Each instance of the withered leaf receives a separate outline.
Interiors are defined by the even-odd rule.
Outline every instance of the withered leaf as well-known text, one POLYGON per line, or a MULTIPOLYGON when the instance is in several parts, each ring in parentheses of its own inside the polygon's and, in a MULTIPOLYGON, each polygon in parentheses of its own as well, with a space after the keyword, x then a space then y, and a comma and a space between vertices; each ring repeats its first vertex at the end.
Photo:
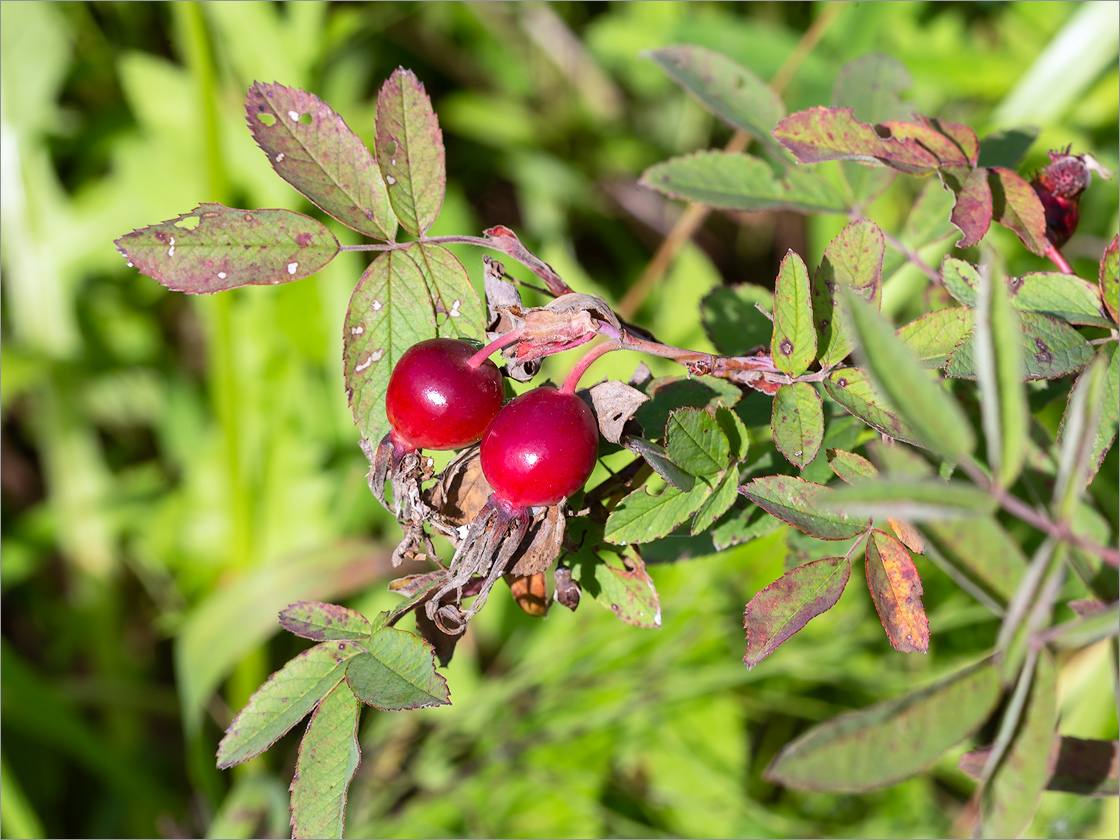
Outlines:
POLYGON ((633 416, 638 407, 650 398, 636 389, 619 381, 608 380, 592 386, 589 390, 592 405, 602 437, 615 444, 620 444, 624 426, 633 416))
POLYGON ((549 604, 545 579, 543 572, 526 576, 506 575, 506 580, 509 585, 514 599, 518 606, 527 614, 536 617, 543 617, 547 612, 549 604))
POLYGON ((550 568, 560 554, 566 523, 566 519, 561 504, 547 507, 544 512, 535 517, 526 538, 512 556, 513 564, 509 573, 516 576, 526 576, 542 573, 550 568))
POLYGON ((482 472, 480 458, 480 448, 477 444, 463 450, 443 471, 435 485, 428 491, 428 503, 434 512, 431 519, 432 525, 457 545, 460 538, 459 529, 470 524, 485 505, 493 491, 482 472))

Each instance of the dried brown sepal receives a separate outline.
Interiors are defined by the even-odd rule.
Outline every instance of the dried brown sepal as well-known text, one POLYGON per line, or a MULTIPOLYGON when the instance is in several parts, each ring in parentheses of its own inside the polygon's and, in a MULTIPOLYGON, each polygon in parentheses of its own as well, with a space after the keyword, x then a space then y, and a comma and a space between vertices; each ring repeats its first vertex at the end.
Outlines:
POLYGON ((620 444, 625 425, 633 416, 639 406, 650 398, 633 387, 619 381, 607 380, 591 387, 588 392, 591 400, 593 411, 598 421, 601 436, 612 443, 620 444))
MULTIPOLYGON (((488 312, 487 339, 492 341, 524 325, 519 314, 522 309, 522 301, 519 292, 514 284, 505 278, 505 267, 501 262, 484 255, 483 260, 484 288, 488 312)), ((517 349, 514 345, 503 350, 503 355, 507 360, 506 374, 516 381, 524 382, 529 381, 536 375, 540 367, 539 360, 517 361, 512 358, 517 349)))
POLYGON ((558 296, 570 293, 571 289, 553 269, 524 246, 514 232, 504 226, 498 225, 483 231, 484 235, 491 240, 494 248, 519 261, 545 282, 550 292, 558 296))
POLYGON ((534 617, 543 617, 547 612, 549 605, 546 583, 544 573, 538 573, 526 576, 519 576, 511 574, 505 575, 505 580, 509 584, 514 600, 522 611, 534 617))
POLYGON ((555 505, 546 508, 534 516, 526 537, 511 557, 510 574, 517 576, 527 576, 543 572, 552 566, 561 552, 566 523, 563 505, 555 505))
POLYGON ((457 547, 463 536, 462 529, 473 521, 485 505, 493 491, 482 472, 479 445, 475 444, 459 453, 447 466, 427 493, 427 502, 432 511, 430 522, 457 547))
POLYGON ((517 344, 516 358, 520 361, 539 358, 579 346, 598 335, 602 324, 610 325, 616 335, 622 330, 617 317, 605 301, 592 295, 576 293, 562 295, 543 307, 524 310, 519 313, 524 325, 521 337, 517 344))
POLYGON ((431 459, 402 444, 390 433, 383 438, 375 450, 368 439, 363 438, 359 445, 371 464, 367 480, 374 497, 393 513, 402 527, 404 533, 392 556, 393 567, 397 567, 407 559, 423 559, 435 553, 423 524, 431 518, 433 511, 424 500, 420 482, 430 477, 431 459), (384 490, 387 481, 392 490, 393 502, 391 508, 385 497, 384 490))
POLYGON ((555 584, 554 599, 563 606, 574 612, 579 605, 581 594, 581 587, 579 583, 573 580, 571 570, 565 566, 558 565, 554 572, 554 580, 555 584))

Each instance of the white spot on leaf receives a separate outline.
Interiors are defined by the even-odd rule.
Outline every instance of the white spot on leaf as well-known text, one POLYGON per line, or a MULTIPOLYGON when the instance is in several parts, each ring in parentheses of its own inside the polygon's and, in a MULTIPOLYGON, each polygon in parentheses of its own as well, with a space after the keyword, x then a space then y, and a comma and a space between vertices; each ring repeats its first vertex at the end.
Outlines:
POLYGON ((289 111, 288 114, 289 118, 294 121, 298 121, 299 116, 298 112, 294 111, 289 111))
POLYGON ((396 183, 396 179, 392 175, 387 175, 385 179, 388 185, 393 185, 396 183))
POLYGON ((461 315, 459 308, 461 304, 461 300, 457 299, 453 301, 451 309, 449 313, 449 317, 460 317, 461 315))
POLYGON ((175 251, 175 238, 170 236, 170 245, 167 256, 172 257, 175 251))
POLYGON ((294 262, 289 264, 288 264, 287 268, 289 275, 294 275, 298 268, 298 262, 294 262))
POLYGON ((220 272, 216 275, 219 279, 223 280, 227 278, 227 273, 225 272, 220 272))
POLYGON ((378 300, 374 300, 371 305, 371 310, 375 312, 379 311, 384 305, 378 300))
POLYGON ((285 157, 285 153, 281 152, 276 155, 275 162, 279 163, 283 161, 285 157))
POLYGON ((360 325, 351 328, 351 334, 355 336, 363 335, 365 329, 360 325))
POLYGON ((391 165, 395 167, 397 164, 396 160, 394 159, 391 160, 391 165))

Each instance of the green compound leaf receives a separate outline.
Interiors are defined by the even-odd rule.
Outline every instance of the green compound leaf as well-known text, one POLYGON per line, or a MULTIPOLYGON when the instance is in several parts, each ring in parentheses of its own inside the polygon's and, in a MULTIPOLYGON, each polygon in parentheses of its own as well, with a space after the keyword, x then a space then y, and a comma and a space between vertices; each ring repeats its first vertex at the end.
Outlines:
POLYGON ((375 144, 376 159, 386 185, 390 203, 401 225, 412 235, 421 236, 433 224, 443 204, 446 182, 445 151, 438 121, 423 85, 411 71, 398 68, 383 85, 378 96, 375 144))
POLYGON ((1102 301, 1114 324, 1120 321, 1120 236, 1115 236, 1105 251, 1100 262, 1099 275, 1099 284, 1102 301))
POLYGON ((357 732, 360 709, 356 698, 345 683, 340 683, 322 701, 312 717, 300 746, 291 792, 292 838, 341 838, 343 834, 348 788, 357 770, 361 758, 357 732))
POLYGON ((798 376, 806 370, 816 356, 817 338, 813 323, 813 312, 808 273, 802 258, 790 250, 783 259, 776 282, 774 298, 774 316, 771 352, 775 367, 790 376, 798 376))
POLYGON ((246 100, 246 115, 250 130, 277 174, 323 210, 344 224, 375 239, 393 240, 397 229, 397 220, 390 205, 384 181, 373 157, 363 142, 329 106, 311 93, 277 84, 265 84, 258 82, 249 89, 246 100))
POLYGON ((283 209, 245 210, 225 207, 216 203, 203 203, 189 213, 153 226, 134 231, 116 240, 117 249, 141 272, 173 290, 191 294, 208 294, 247 285, 272 285, 294 281, 310 276, 330 262, 339 251, 339 242, 323 224, 307 216, 283 209))
POLYGON ((426 283, 436 315, 438 336, 444 337, 481 339, 485 317, 483 306, 466 270, 456 257, 444 246, 436 244, 419 244, 408 250, 408 254, 412 256, 426 283))
POLYGON ((808 383, 799 382, 781 386, 775 395, 773 406, 772 429, 774 444, 786 459, 802 470, 815 459, 823 440, 824 432, 824 420, 821 400, 815 389, 808 383))
POLYGON ((720 478, 715 490, 706 498, 697 510, 690 530, 693 535, 707 532, 724 513, 734 504, 738 497, 739 473, 738 468, 733 466, 726 471, 720 478))
POLYGON ((696 482, 692 475, 682 470, 670 460, 664 448, 645 439, 631 436, 625 439, 625 446, 642 457, 652 469, 672 486, 680 490, 691 490, 696 482))
POLYGON ((773 311, 773 293, 762 287, 744 283, 732 286, 719 286, 703 298, 701 315, 705 332, 720 353, 728 355, 745 355, 761 347, 769 346, 773 327, 771 318, 765 314, 773 311))
POLYGON ((869 220, 848 225, 829 245, 812 282, 813 319, 818 335, 818 359, 822 368, 829 368, 841 362, 851 351, 856 343, 845 312, 839 305, 839 288, 842 284, 878 309, 881 300, 882 269, 885 252, 885 240, 879 228, 869 220))
POLYGON ((752 72, 726 56, 703 47, 690 45, 676 45, 645 53, 669 76, 692 95, 713 114, 734 128, 741 129, 761 141, 774 145, 770 132, 785 113, 785 107, 778 95, 763 81, 752 72))
POLYGON ((814 618, 834 606, 841 596, 850 576, 850 561, 844 557, 829 557, 798 566, 755 595, 746 606, 744 614, 744 628, 746 632, 746 651, 744 661, 748 668, 753 668, 814 618))
POLYGON ((1050 656, 1044 649, 1039 656, 1027 701, 1012 742, 982 792, 980 802, 982 819, 979 836, 985 838, 1019 837, 1030 823, 1038 807, 1050 776, 1048 761, 1057 723, 1057 690, 1055 668, 1050 656))
POLYGON ((972 451, 975 441, 967 419, 958 405, 943 389, 940 382, 930 376, 896 336, 892 328, 867 304, 852 293, 845 290, 845 304, 851 314, 852 322, 870 373, 877 385, 890 400, 902 418, 917 434, 925 446, 953 460, 958 460, 972 451))
POLYGON ((832 449, 826 451, 829 465, 835 475, 847 484, 853 484, 878 477, 879 473, 877 469, 869 460, 857 454, 842 450, 832 449))
POLYGON ((584 591, 623 621, 633 626, 653 629, 661 626, 661 614, 658 594, 652 580, 639 558, 623 557, 627 568, 619 568, 598 557, 583 557, 573 568, 573 575, 579 582, 584 591))
POLYGON ((977 290, 979 282, 979 273, 975 266, 962 260, 946 256, 943 260, 941 268, 942 282, 948 292, 959 302, 965 306, 973 308, 977 305, 977 290))
POLYGON ((999 672, 987 661, 922 689, 856 712, 843 714, 811 729, 780 751, 763 775, 772 782, 797 789, 847 793, 860 793, 885 787, 929 769, 947 750, 981 728, 1001 697, 999 672))
MULTIPOLYGON (((1086 486, 1092 482, 1117 436, 1120 425, 1120 367, 1118 367, 1118 347, 1114 342, 1102 347, 1098 354, 1108 359, 1107 373, 1105 375, 1103 397, 1098 421, 1095 429, 1087 430, 1092 436, 1092 443, 1086 466, 1086 486)), ((1066 426, 1066 418, 1069 413, 1068 405, 1059 430, 1058 440, 1061 444, 1070 436, 1066 426)), ((1081 380, 1091 373, 1092 366, 1080 374, 1074 388, 1081 386, 1081 380)))
POLYGON ((367 645, 367 651, 353 658, 346 669, 346 680, 354 694, 361 702, 385 710, 415 709, 450 704, 450 697, 446 679, 436 671, 433 647, 410 633, 391 627, 382 627, 375 632, 367 645))
MULTIPOLYGON (((1071 326, 1048 316, 1030 312, 1021 312, 1018 317, 1022 358, 1021 378, 1028 380, 1055 379, 1080 371, 1092 358, 1092 346, 1071 326)), ((977 369, 974 344, 970 337, 965 339, 953 353, 945 367, 945 375, 965 379, 976 379, 977 369)))
POLYGON ((973 320, 973 311, 966 307, 955 306, 930 312, 897 330, 896 334, 920 362, 926 368, 940 368, 944 366, 955 349, 961 343, 972 328, 973 320))
POLYGON ((1001 167, 993 167, 988 170, 993 204, 993 215, 996 221, 1015 232, 1026 247, 1037 255, 1044 255, 1049 244, 1046 234, 1045 213, 1040 200, 1029 183, 1015 172, 1001 167))
POLYGON ((390 372, 402 354, 415 343, 437 336, 435 308, 423 274, 408 250, 384 252, 364 272, 352 294, 346 316, 344 335, 344 374, 351 412, 364 437, 376 442, 388 431, 384 401, 390 372))
POLYGON ((693 475, 700 476, 714 475, 725 469, 729 461, 730 449, 727 437, 713 416, 703 409, 686 408, 673 412, 667 423, 667 451, 670 458, 677 466, 693 475))
POLYGON ((720 151, 704 151, 665 161, 648 168, 639 180, 641 184, 671 197, 729 210, 752 211, 775 209, 787 209, 804 213, 817 212, 843 213, 847 211, 847 203, 831 186, 811 172, 790 169, 780 177, 775 175, 770 165, 764 161, 746 154, 720 151))
POLYGON ((297 636, 318 641, 343 640, 364 640, 369 638, 372 628, 368 620, 355 610, 336 605, 317 602, 299 602, 284 609, 279 616, 280 625, 297 636))
POLYGON ((672 485, 666 486, 659 496, 651 496, 645 487, 639 488, 625 498, 611 513, 605 526, 604 537, 607 541, 615 544, 644 543, 667 535, 696 512, 712 492, 712 487, 702 479, 697 479, 689 491, 683 491, 672 485))
POLYGON ((1040 272, 1009 279, 1008 287, 1011 297, 1011 304, 1016 310, 1042 314, 1070 324, 1110 327, 1114 324, 1101 314, 1101 301, 1096 288, 1077 276, 1052 272, 1040 272))
POLYGON ((318 645, 298 655, 270 677, 252 696, 231 724, 219 745, 217 767, 224 769, 251 759, 266 750, 310 712, 345 676, 347 663, 363 651, 359 645, 346 641, 334 641, 318 645))
POLYGON ((917 568, 907 549, 894 537, 878 529, 873 529, 867 542, 865 569, 867 584, 883 627, 892 646, 900 652, 927 652, 929 643, 929 625, 922 603, 923 588, 917 568))
POLYGON ((867 371, 861 368, 843 368, 832 371, 822 383, 829 396, 849 412, 883 434, 896 439, 915 444, 919 441, 916 432, 900 418, 888 399, 873 384, 867 371))
POLYGON ((811 536, 824 540, 840 540, 853 538, 864 532, 868 526, 867 519, 851 518, 845 514, 825 509, 825 504, 835 492, 823 486, 790 476, 775 475, 756 479, 741 486, 739 492, 772 515, 811 536))

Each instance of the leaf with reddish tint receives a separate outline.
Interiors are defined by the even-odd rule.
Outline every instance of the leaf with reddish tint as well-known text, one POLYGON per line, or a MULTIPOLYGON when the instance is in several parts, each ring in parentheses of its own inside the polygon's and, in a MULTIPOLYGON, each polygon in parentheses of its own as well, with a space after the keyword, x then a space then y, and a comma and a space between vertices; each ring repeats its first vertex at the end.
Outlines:
POLYGON ((549 602, 544 573, 540 572, 531 575, 521 576, 506 575, 506 579, 509 585, 514 601, 523 612, 534 617, 543 617, 547 612, 549 602))
POLYGON ((841 362, 855 346, 854 335, 846 313, 839 304, 840 286, 846 286, 861 298, 878 308, 881 300, 882 270, 885 252, 885 241, 881 230, 872 222, 865 220, 848 225, 832 241, 826 250, 812 283, 812 302, 814 323, 818 336, 818 359, 822 368, 829 368, 841 362))
POLYGON ((835 492, 826 487, 791 476, 776 475, 756 479, 741 486, 739 492, 772 515, 811 536, 825 540, 840 540, 853 538, 864 532, 868 525, 867 520, 849 517, 844 514, 823 509, 823 503, 835 492))
POLYGON ((744 661, 749 668, 753 668, 814 618, 834 606, 841 596, 850 576, 850 561, 845 557, 829 557, 798 566, 755 595, 746 606, 744 614, 744 626, 747 646, 744 661))
POLYGON ((958 248, 974 247, 985 236, 990 226, 993 215, 993 204, 987 170, 962 167, 947 167, 940 170, 940 175, 943 183, 955 195, 955 202, 950 221, 959 229, 962 235, 956 244, 958 248))
MULTIPOLYGON (((1030 312, 1020 312, 1018 317, 1022 352, 1022 378, 1028 380, 1055 379, 1080 371, 1092 358, 1092 346, 1071 326, 1048 316, 1030 312)), ((971 333, 954 351, 944 369, 947 376, 965 379, 976 379, 977 364, 971 333)))
MULTIPOLYGON (((939 156, 944 155, 943 160, 955 160, 956 155, 962 155, 960 164, 975 168, 978 164, 980 149, 980 142, 974 130, 968 125, 920 115, 918 118, 924 126, 938 133, 947 139, 956 148, 952 149, 945 148, 943 152, 939 152, 939 156)), ((959 165, 955 163, 946 165, 959 165)))
POLYGON ((877 389, 863 368, 842 368, 832 371, 822 383, 829 396, 849 412, 883 434, 895 439, 917 444, 917 435, 897 414, 887 398, 877 389))
POLYGON ((312 717, 300 746, 291 791, 292 838, 341 838, 343 834, 348 789, 360 763, 361 754, 357 734, 360 709, 356 699, 345 683, 340 683, 321 702, 312 717))
POLYGON ((483 304, 466 270, 456 257, 444 246, 436 244, 419 244, 409 249, 408 253, 416 263, 427 286, 436 315, 436 326, 440 337, 483 339, 483 327, 486 321, 483 304))
POLYGON ((383 85, 378 96, 375 141, 376 159, 386 185, 390 203, 401 225, 410 233, 417 236, 423 235, 434 222, 443 204, 446 182, 445 150, 438 121, 423 85, 411 71, 398 68, 383 85))
POLYGON ((367 650, 352 659, 346 670, 346 680, 354 694, 361 702, 385 710, 415 709, 450 704, 450 697, 446 679, 436 672, 433 647, 410 633, 391 627, 382 627, 375 632, 366 646, 367 650))
POLYGON ((1019 311, 1043 314, 1071 324, 1107 327, 1112 327, 1113 323, 1102 315, 1101 301, 1096 287, 1074 275, 1052 272, 1038 272, 1008 279, 1007 285, 1012 306, 1019 311))
POLYGON ((334 641, 318 645, 298 655, 271 676, 252 696, 230 725, 219 745, 217 767, 224 769, 246 761, 265 751, 304 717, 345 677, 348 662, 363 651, 359 645, 346 641, 334 641))
POLYGON ((818 725, 784 747, 763 774, 771 782, 796 789, 845 793, 860 793, 885 787, 916 775, 931 767, 946 751, 982 727, 1001 697, 1000 673, 987 661, 899 698, 882 702, 863 710, 843 714, 818 725))
POLYGON ((876 467, 864 457, 854 453, 842 450, 833 449, 827 451, 828 463, 834 474, 847 484, 855 484, 878 477, 879 473, 876 467))
POLYGON ((813 386, 803 381, 781 386, 775 395, 771 425, 774 444, 786 459, 802 470, 816 457, 824 437, 824 422, 821 400, 813 386))
POLYGON ((717 52, 696 45, 675 45, 646 53, 662 70, 710 111, 733 128, 738 128, 766 143, 774 143, 769 133, 785 114, 785 106, 777 94, 762 80, 752 72, 731 59, 717 52))
POLYGON ((775 285, 773 321, 774 328, 771 340, 771 351, 775 367, 791 376, 798 376, 806 370, 816 355, 817 339, 813 324, 813 312, 808 273, 802 258, 791 250, 783 258, 775 285))
POLYGON ((1054 663, 1045 649, 1039 655, 1028 697, 1012 741, 981 793, 981 829, 979 836, 985 838, 1007 838, 1020 836, 1030 823, 1038 806, 1050 775, 1048 761, 1057 721, 1057 689, 1054 663))
POLYGON ((1013 171, 999 167, 994 167, 989 170, 989 181, 993 204, 993 217, 998 222, 1016 233, 1027 248, 1037 255, 1044 255, 1049 243, 1047 239, 1045 213, 1037 194, 1027 181, 1013 171))
POLYGON ((393 240, 397 229, 397 220, 390 206, 384 181, 373 157, 363 142, 331 107, 311 93, 281 85, 256 82, 249 90, 246 99, 246 116, 251 132, 277 174, 323 210, 344 224, 375 239, 393 240))
POLYGON ((658 594, 652 580, 640 558, 627 556, 623 558, 627 568, 621 569, 595 556, 583 557, 571 570, 584 591, 626 623, 643 628, 659 628, 661 624, 661 614, 658 594))
POLYGON ((641 175, 640 184, 672 197, 729 210, 750 211, 785 209, 803 213, 816 212, 844 213, 848 210, 847 202, 826 182, 811 172, 791 169, 781 177, 775 175, 770 165, 761 159, 745 154, 712 150, 673 158, 650 167, 641 175))
MULTIPOLYGON (((1117 796, 1120 786, 1120 742, 1100 739, 1086 739, 1055 735, 1050 745, 1047 766, 1049 777, 1045 789, 1091 797, 1117 796)), ((961 757, 957 768, 974 779, 980 779, 990 753, 990 747, 969 752, 961 757)))
POLYGON ((126 234, 115 242, 118 249, 139 271, 171 289, 190 294, 207 294, 248 285, 273 285, 301 279, 313 274, 330 262, 339 251, 339 243, 332 233, 318 221, 307 216, 283 209, 241 210, 214 203, 202 203, 195 210, 171 220, 126 234))
POLYGON ((388 431, 384 400, 390 373, 399 358, 410 347, 420 341, 437 336, 436 316, 433 303, 422 273, 408 251, 390 251, 381 254, 364 272, 352 294, 346 315, 344 333, 344 377, 351 410, 362 435, 372 441, 379 441, 388 431))
POLYGON ((299 602, 284 609, 279 616, 280 625, 297 636, 317 641, 368 639, 372 630, 369 621, 357 611, 337 605, 317 602, 299 602))
POLYGON ((878 529, 873 529, 867 542, 865 567, 867 583, 882 624, 893 647, 901 652, 927 652, 929 643, 929 625, 922 603, 922 583, 916 566, 907 549, 894 537, 878 529))
POLYGON ((1120 265, 1120 236, 1114 236, 1113 240, 1107 247, 1101 259, 1099 271, 1099 285, 1103 303, 1114 323, 1120 322, 1120 265))
POLYGON ((973 311, 966 307, 955 306, 929 312, 897 330, 896 334, 924 366, 930 368, 940 368, 944 366, 953 352, 969 333, 973 322, 973 311))

